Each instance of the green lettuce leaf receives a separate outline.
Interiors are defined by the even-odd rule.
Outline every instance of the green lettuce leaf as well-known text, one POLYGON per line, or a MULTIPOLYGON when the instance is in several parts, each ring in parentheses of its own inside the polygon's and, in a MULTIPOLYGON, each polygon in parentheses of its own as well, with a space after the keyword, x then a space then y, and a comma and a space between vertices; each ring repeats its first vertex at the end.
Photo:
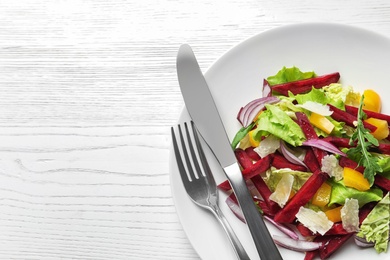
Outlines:
POLYGON ((373 156, 377 158, 378 158, 378 160, 377 162, 379 166, 382 170, 382 172, 386 172, 390 171, 390 156, 385 154, 373 153, 372 154, 373 156))
POLYGON ((361 228, 360 226, 360 231, 357 235, 366 239, 367 241, 375 243, 375 248, 378 253, 387 252, 389 241, 389 236, 390 214, 390 203, 389 192, 374 208, 362 223, 361 228))
POLYGON ((340 109, 344 110, 345 108, 345 104, 348 94, 352 91, 353 91, 352 87, 343 87, 342 84, 338 83, 334 83, 327 86, 323 87, 324 93, 325 94, 327 98, 329 103, 340 109))
POLYGON ((353 88, 350 86, 342 86, 342 84, 338 83, 333 83, 328 86, 326 86, 322 88, 324 91, 326 96, 328 97, 329 103, 343 110, 345 109, 345 105, 359 106, 360 94, 359 92, 354 92, 353 88))
POLYGON ((265 135, 272 134, 281 139, 294 146, 300 146, 306 138, 303 132, 297 123, 292 120, 285 112, 278 107, 274 105, 266 104, 266 110, 263 111, 258 118, 257 122, 257 127, 254 133, 255 139, 260 140, 262 136, 267 136, 265 135))
MULTIPOLYGON (((331 104, 334 102, 327 97, 322 89, 311 88, 313 89, 308 93, 295 95, 295 97, 291 92, 289 98, 297 101, 297 103, 301 105, 309 101, 315 102, 324 105, 331 104)), ((339 122, 328 116, 328 120, 330 120, 335 127, 332 132, 332 135, 337 136, 342 136, 345 132, 344 127, 345 123, 343 122, 339 122)), ((318 136, 323 136, 325 137, 329 135, 327 134, 321 130, 315 127, 315 130, 318 136)), ((310 116, 310 113, 306 112, 307 115, 310 116)), ((344 104, 341 105, 344 107, 344 104)))
POLYGON ((370 202, 376 201, 380 201, 383 197, 383 193, 381 189, 377 188, 372 188, 366 191, 360 191, 356 189, 344 186, 343 181, 337 182, 333 180, 330 180, 332 189, 329 206, 336 204, 344 205, 346 198, 352 198, 357 199, 360 207, 370 202))
POLYGON ((272 86, 278 84, 280 84, 299 80, 311 78, 315 77, 317 75, 313 72, 304 72, 300 71, 300 69, 294 66, 295 67, 289 68, 283 67, 276 75, 268 77, 267 80, 269 85, 272 86))
POLYGON ((289 174, 293 176, 294 180, 292 188, 294 191, 298 191, 312 174, 313 173, 307 172, 295 171, 287 168, 279 169, 277 169, 273 167, 270 167, 272 168, 268 171, 264 180, 271 191, 274 191, 277 185, 283 176, 285 174, 289 174))
POLYGON ((311 101, 325 105, 329 102, 328 99, 323 90, 314 88, 311 88, 313 89, 309 92, 304 94, 297 94, 295 97, 295 98, 298 103, 299 104, 303 104, 306 102, 311 101))

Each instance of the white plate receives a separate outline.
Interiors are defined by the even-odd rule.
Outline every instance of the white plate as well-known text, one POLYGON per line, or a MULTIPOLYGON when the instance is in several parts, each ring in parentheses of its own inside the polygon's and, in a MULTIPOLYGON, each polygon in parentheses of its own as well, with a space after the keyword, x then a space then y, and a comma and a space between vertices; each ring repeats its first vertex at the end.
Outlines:
MULTIPOLYGON (((239 108, 254 99, 261 96, 262 80, 268 76, 273 75, 284 66, 288 67, 296 66, 305 71, 313 70, 319 75, 338 71, 341 75, 341 82, 346 85, 350 85, 359 90, 370 88, 375 89, 384 99, 383 112, 390 112, 389 106, 385 99, 390 93, 390 82, 388 77, 390 68, 390 39, 369 31, 358 28, 343 25, 310 23, 311 24, 299 24, 281 27, 261 33, 241 43, 229 51, 211 66, 205 75, 230 139, 232 139, 240 126, 236 119, 239 108)), ((174 157, 171 152, 170 162, 171 186, 176 209, 183 227, 192 245, 202 259, 235 259, 234 253, 222 229, 211 214, 194 205, 188 197, 181 182, 174 157)), ((224 212, 252 259, 259 259, 247 227, 236 219, 225 204, 225 195, 220 192, 220 204, 224 212)), ((390 252, 378 255, 373 249, 360 249, 350 240, 343 248, 334 254, 330 259, 390 259, 390 252)), ((304 259, 304 254, 291 251, 280 248, 281 254, 285 260, 304 259)), ((207 150, 217 182, 225 180, 223 173, 218 167, 213 157, 207 150)), ((184 109, 179 121, 185 121, 189 120, 188 112, 184 109)), ((278 232, 269 226, 272 234, 278 232)))

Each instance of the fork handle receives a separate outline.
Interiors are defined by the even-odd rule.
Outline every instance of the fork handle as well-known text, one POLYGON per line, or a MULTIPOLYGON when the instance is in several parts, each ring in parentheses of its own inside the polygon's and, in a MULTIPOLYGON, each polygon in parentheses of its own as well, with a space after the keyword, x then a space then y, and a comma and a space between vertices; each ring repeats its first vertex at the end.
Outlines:
POLYGON ((217 204, 213 204, 215 205, 210 205, 212 211, 222 225, 235 251, 237 258, 241 260, 250 260, 250 259, 235 233, 226 218, 217 204))

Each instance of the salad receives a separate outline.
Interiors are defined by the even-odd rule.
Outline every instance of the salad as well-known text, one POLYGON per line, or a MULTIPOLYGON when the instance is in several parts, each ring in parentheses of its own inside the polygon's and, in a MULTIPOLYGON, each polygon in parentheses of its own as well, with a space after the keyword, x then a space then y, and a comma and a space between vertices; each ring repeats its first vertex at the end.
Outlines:
MULTIPOLYGON (((242 126, 231 143, 253 199, 264 218, 281 230, 286 236, 273 236, 276 244, 293 250, 305 252, 304 259, 327 258, 338 250, 346 241, 353 239, 358 247, 370 247, 379 254, 386 254, 389 245, 390 215, 390 139, 389 131, 390 116, 381 112, 381 97, 373 90, 369 89, 360 94, 349 86, 344 86, 339 82, 340 76, 338 72, 319 76, 314 71, 304 72, 295 67, 289 68, 284 67, 275 75, 264 79, 262 97, 252 101, 240 109, 237 118, 242 126)), ((226 201, 229 207, 238 218, 244 219, 229 183, 225 181, 217 186, 222 190, 230 193, 226 201)))

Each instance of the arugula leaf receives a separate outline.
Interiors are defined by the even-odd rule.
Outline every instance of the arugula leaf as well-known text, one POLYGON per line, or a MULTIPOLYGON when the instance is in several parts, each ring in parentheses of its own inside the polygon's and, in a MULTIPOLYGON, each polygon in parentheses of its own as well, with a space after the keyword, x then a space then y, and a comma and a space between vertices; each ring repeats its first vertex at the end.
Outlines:
POLYGON ((232 149, 235 149, 240 142, 252 129, 255 123, 253 123, 246 127, 243 127, 238 131, 234 137, 231 145, 232 149))
POLYGON ((357 142, 357 146, 349 149, 347 152, 347 156, 354 161, 358 162, 359 166, 365 166, 364 176, 369 182, 371 187, 374 182, 374 177, 377 172, 381 172, 382 170, 378 163, 378 158, 372 155, 368 150, 371 146, 379 146, 378 140, 373 137, 368 130, 363 126, 363 120, 367 117, 362 108, 364 99, 364 95, 362 95, 358 111, 356 130, 351 137, 350 142, 352 143, 357 142))

